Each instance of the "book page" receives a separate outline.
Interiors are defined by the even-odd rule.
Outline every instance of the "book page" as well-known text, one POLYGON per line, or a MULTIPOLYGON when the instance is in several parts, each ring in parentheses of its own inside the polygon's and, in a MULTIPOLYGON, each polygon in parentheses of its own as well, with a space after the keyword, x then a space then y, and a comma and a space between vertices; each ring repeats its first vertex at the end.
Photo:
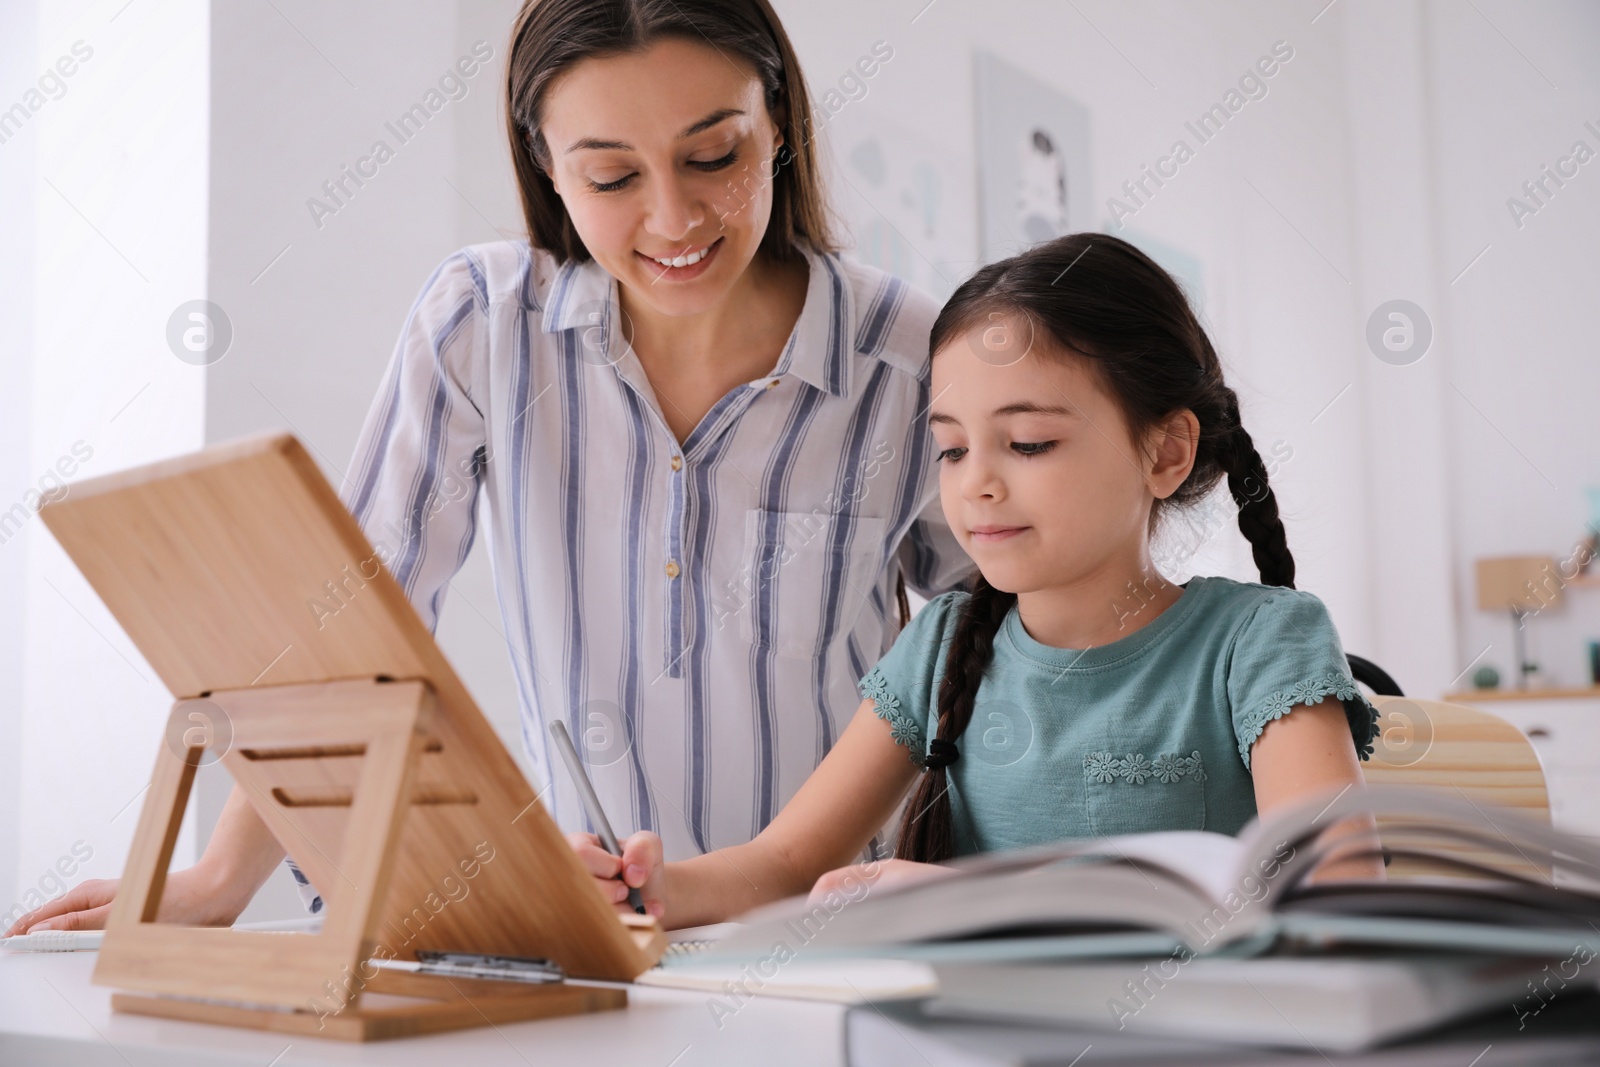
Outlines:
POLYGON ((1221 901, 1230 889, 1237 886, 1244 849, 1236 839, 1224 835, 1201 831, 1166 831, 1110 837, 1097 841, 1084 852, 1089 855, 1102 854, 1167 870, 1189 882, 1200 894, 1210 901, 1221 901))

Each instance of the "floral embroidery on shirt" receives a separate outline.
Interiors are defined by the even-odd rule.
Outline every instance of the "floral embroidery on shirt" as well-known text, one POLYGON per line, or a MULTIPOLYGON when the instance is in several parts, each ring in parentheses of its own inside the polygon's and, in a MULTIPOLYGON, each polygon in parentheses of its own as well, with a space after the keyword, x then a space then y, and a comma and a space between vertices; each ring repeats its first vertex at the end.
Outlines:
POLYGON ((923 745, 920 728, 911 717, 903 713, 900 698, 890 691, 888 681, 878 668, 874 667, 861 680, 859 687, 862 696, 873 700, 875 714, 891 725, 891 736, 895 743, 907 747, 910 761, 920 766, 922 762, 923 745))
POLYGON ((1279 718, 1296 705, 1296 701, 1288 694, 1281 692, 1274 692, 1267 700, 1264 711, 1267 720, 1279 718))
POLYGON ((1109 753, 1092 753, 1085 756, 1084 762, 1085 777, 1094 782, 1112 782, 1118 774, 1118 767, 1119 761, 1109 753))
POLYGON ((1142 784, 1146 778, 1152 775, 1152 764, 1143 754, 1130 754, 1119 761, 1122 776, 1136 784, 1142 784))
POLYGON ((1131 753, 1121 757, 1105 752, 1096 752, 1085 755, 1083 763, 1086 781, 1109 783, 1119 778, 1139 785, 1151 778, 1165 784, 1174 783, 1186 777, 1191 777, 1198 781, 1207 781, 1200 752, 1194 750, 1188 757, 1175 753, 1160 753, 1152 759, 1142 754, 1131 753))
POLYGON ((1169 784, 1178 780, 1181 776, 1182 772, 1178 764, 1178 757, 1169 753, 1158 754, 1153 763, 1153 772, 1158 781, 1169 784))
POLYGON ((1309 679, 1296 686, 1289 699, 1292 705, 1320 703, 1325 695, 1319 682, 1313 679, 1309 679))
POLYGON ((1360 759, 1371 757, 1379 712, 1360 692, 1352 678, 1341 672, 1332 672, 1321 677, 1302 681, 1286 693, 1281 691, 1274 692, 1259 708, 1246 712, 1240 721, 1238 733, 1240 755, 1248 768, 1250 750, 1269 722, 1279 719, 1297 706, 1320 704, 1324 698, 1331 695, 1342 701, 1359 702, 1353 707, 1347 704, 1346 711, 1360 759))
POLYGON ((895 743, 909 747, 915 746, 919 739, 918 731, 915 724, 908 718, 901 717, 889 719, 892 728, 891 735, 895 743))

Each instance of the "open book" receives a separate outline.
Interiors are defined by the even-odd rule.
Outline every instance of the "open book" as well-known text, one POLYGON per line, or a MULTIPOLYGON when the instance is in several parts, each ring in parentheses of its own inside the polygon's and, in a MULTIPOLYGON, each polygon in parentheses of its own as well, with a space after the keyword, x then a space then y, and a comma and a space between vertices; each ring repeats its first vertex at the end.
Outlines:
POLYGON ((864 955, 945 962, 1171 954, 1249 956, 1276 949, 1371 945, 1450 951, 1565 956, 1580 944, 1600 953, 1600 844, 1568 835, 1519 814, 1430 791, 1375 785, 1280 810, 1253 822, 1236 838, 1205 832, 1169 832, 1084 840, 963 858, 935 879, 879 887, 867 882, 812 902, 797 896, 741 915, 742 930, 714 946, 713 955, 752 960, 864 955), (1330 852, 1323 830, 1363 812, 1380 816, 1389 853, 1427 859, 1458 876, 1428 880, 1308 883, 1306 878, 1330 852), (1559 866, 1573 884, 1562 888, 1520 872, 1559 866))

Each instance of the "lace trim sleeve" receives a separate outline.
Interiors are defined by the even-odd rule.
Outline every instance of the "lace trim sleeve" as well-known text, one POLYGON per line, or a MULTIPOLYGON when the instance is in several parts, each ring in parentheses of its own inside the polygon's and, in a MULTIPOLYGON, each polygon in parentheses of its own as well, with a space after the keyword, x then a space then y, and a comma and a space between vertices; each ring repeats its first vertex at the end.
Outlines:
POLYGON ((1331 673, 1320 678, 1304 680, 1288 692, 1276 691, 1262 705, 1248 711, 1239 730, 1239 753, 1247 769, 1250 765, 1250 750, 1268 723, 1282 717, 1299 706, 1319 704, 1326 696, 1333 696, 1343 703, 1357 753, 1361 760, 1368 760, 1372 754, 1379 712, 1366 698, 1348 675, 1341 673, 1331 673))
POLYGON ((908 758, 920 767, 926 746, 919 725, 903 711, 901 699, 890 690, 888 681, 878 668, 874 666, 861 680, 858 686, 863 697, 873 700, 875 714, 890 725, 893 741, 908 748, 908 758))

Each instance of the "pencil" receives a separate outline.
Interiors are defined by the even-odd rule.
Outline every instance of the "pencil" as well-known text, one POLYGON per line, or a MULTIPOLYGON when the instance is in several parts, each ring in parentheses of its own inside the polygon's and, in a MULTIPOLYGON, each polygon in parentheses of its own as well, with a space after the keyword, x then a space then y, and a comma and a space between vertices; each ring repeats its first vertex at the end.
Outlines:
MULTIPOLYGON (((595 825, 597 836, 609 853, 621 857, 622 851, 601 805, 599 799, 585 770, 564 723, 558 719, 550 723, 549 729, 568 768, 590 821, 595 825)), ((628 899, 637 914, 648 914, 638 889, 630 886, 628 890, 628 899)))

